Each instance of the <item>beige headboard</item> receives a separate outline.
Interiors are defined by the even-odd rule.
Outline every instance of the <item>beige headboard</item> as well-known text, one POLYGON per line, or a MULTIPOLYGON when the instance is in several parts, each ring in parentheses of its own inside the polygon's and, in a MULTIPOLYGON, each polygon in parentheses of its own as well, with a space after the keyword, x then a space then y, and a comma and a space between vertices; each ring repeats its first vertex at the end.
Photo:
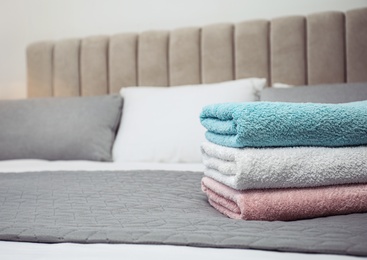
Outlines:
POLYGON ((149 31, 138 34, 127 33, 111 36, 97 36, 80 39, 73 39, 33 43, 27 49, 28 97, 69 96, 78 96, 99 95, 118 92, 122 86, 171 86, 188 84, 211 83, 249 77, 266 77, 269 85, 276 82, 300 85, 327 83, 354 82, 367 81, 367 8, 345 12, 326 12, 304 16, 294 16, 265 20, 246 21, 238 24, 221 24, 211 25, 200 28, 183 28, 171 31, 149 31))

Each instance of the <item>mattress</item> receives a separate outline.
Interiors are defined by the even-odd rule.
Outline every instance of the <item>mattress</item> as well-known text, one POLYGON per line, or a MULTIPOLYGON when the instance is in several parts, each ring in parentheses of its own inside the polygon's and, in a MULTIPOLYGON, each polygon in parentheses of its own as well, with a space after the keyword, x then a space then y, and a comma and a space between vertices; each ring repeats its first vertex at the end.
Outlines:
MULTIPOLYGON (((243 257, 247 257, 253 259, 293 259, 297 256, 297 259, 353 259, 353 256, 344 256, 324 254, 308 254, 268 251, 248 249, 206 248, 166 245, 151 245, 143 244, 139 245, 119 244, 105 244, 95 243, 91 244, 65 243, 48 244, 42 243, 10 242, 0 242, 0 252, 1 259, 15 259, 19 258, 34 259, 50 258, 63 259, 67 258, 74 259, 79 258, 94 259, 107 258, 112 259, 123 256, 133 259, 144 259, 148 254, 150 258, 154 259, 171 257, 177 259, 186 259, 189 257, 195 259, 211 257, 213 259, 243 257)), ((131 164, 99 163, 82 161, 74 162, 50 162, 35 160, 16 160, 14 161, 4 161, 0 163, 0 172, 7 172, 41 171, 80 170, 124 170, 153 169, 176 170, 177 173, 184 171, 202 171, 202 164, 131 164)))

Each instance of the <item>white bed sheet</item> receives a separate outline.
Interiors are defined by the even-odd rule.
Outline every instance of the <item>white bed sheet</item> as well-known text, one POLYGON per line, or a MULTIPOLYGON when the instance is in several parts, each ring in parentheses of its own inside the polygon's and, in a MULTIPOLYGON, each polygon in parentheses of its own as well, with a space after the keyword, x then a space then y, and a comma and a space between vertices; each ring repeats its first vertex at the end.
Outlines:
MULTIPOLYGON (((232 249, 202 248, 181 246, 149 245, 107 244, 78 244, 70 243, 50 244, 0 241, 0 260, 17 259, 82 259, 129 259, 133 260, 150 259, 171 259, 180 260, 209 259, 213 260, 234 259, 260 259, 289 260, 293 259, 302 260, 342 260, 361 259, 358 257, 321 254, 308 254, 280 252, 256 250, 232 249)), ((0 161, 0 173, 9 172, 40 171, 77 170, 83 171, 104 170, 137 170, 142 169, 188 171, 203 171, 203 164, 176 164, 154 163, 113 163, 82 161, 53 161, 53 162, 41 160, 11 160, 9 161, 0 161)))
POLYGON ((14 172, 37 171, 58 171, 62 170, 71 171, 75 170, 82 171, 97 171, 104 170, 108 171, 121 170, 144 170, 148 169, 155 170, 164 170, 187 171, 203 171, 204 167, 203 165, 198 163, 194 164, 184 163, 124 163, 106 162, 84 161, 57 161, 35 160, 9 160, 5 161, 0 161, 0 172, 14 172))

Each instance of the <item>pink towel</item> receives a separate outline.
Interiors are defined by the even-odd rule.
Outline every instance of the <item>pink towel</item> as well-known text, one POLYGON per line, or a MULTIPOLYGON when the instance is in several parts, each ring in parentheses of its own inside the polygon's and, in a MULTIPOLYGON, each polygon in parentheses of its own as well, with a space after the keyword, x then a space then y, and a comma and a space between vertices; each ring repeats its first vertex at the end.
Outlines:
POLYGON ((239 191, 231 188, 212 179, 207 177, 203 177, 201 185, 208 198, 209 203, 220 212, 229 217, 234 219, 275 221, 276 220, 294 220, 326 216, 355 213, 367 212, 367 184, 356 184, 332 186, 305 188, 271 189, 239 191))

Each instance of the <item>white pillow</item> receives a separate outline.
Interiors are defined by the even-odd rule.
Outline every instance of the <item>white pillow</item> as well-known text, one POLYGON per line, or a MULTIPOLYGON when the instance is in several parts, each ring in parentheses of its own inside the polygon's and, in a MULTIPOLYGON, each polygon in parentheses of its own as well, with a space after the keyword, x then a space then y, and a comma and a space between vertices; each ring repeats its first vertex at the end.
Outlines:
POLYGON ((214 84, 167 87, 131 87, 123 88, 120 92, 124 99, 121 124, 113 148, 113 160, 119 162, 183 162, 188 163, 201 162, 200 144, 205 140, 205 129, 200 123, 199 116, 203 107, 212 103, 257 101, 259 92, 265 87, 266 79, 251 78, 214 84))

